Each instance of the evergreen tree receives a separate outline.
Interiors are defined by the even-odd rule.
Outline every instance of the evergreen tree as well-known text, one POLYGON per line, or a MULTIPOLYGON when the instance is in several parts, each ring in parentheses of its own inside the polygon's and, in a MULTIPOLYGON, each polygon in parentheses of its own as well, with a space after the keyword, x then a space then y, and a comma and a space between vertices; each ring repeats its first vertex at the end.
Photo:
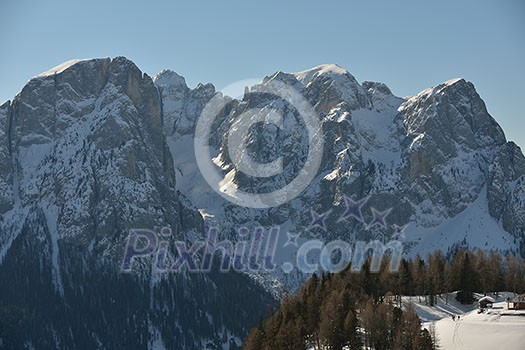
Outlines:
POLYGON ((400 264, 400 268, 398 274, 398 295, 413 295, 412 280, 412 276, 410 270, 410 265, 408 261, 404 259, 402 259, 400 264))
POLYGON ((466 303, 471 303, 474 301, 473 294, 474 290, 476 290, 477 278, 477 273, 474 266, 473 261, 473 255, 469 252, 465 252, 463 255, 463 261, 461 266, 460 281, 460 291, 457 298, 459 302, 466 303))
POLYGON ((428 303, 433 304, 436 293, 446 293, 459 290, 458 297, 463 301, 471 301, 473 292, 510 289, 521 293, 525 288, 525 260, 510 257, 503 260, 496 254, 492 252, 488 255, 482 253, 458 250, 453 256, 450 264, 440 252, 430 254, 424 262, 419 256, 412 260, 402 259, 399 271, 388 275, 387 271, 388 259, 383 259, 379 274, 371 274, 368 260, 357 274, 348 269, 336 275, 323 274, 320 280, 315 274, 297 294, 285 299, 277 312, 273 312, 267 322, 262 322, 250 332, 245 344, 245 349, 256 350, 305 349, 313 347, 319 349, 359 349, 363 346, 377 350, 387 349, 406 350, 433 350, 439 347, 434 326, 422 330, 420 321, 412 305, 408 305, 404 311, 395 304, 401 301, 400 295, 427 295, 428 303), (392 294, 389 290, 393 290, 397 295, 392 294))
POLYGON ((245 343, 244 348, 246 350, 262 350, 265 340, 264 335, 265 337, 265 331, 263 326, 262 319, 257 327, 252 329, 249 334, 245 343))
POLYGON ((343 294, 335 290, 329 293, 322 306, 320 314, 319 332, 319 336, 321 343, 326 345, 328 349, 341 350, 345 342, 344 331, 344 322, 346 314, 346 311, 343 304, 343 294))

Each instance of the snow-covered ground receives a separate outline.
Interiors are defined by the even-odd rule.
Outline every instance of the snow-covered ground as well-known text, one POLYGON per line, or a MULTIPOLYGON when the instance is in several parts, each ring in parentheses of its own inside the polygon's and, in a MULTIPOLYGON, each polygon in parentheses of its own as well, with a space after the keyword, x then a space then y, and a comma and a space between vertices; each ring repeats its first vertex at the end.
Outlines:
POLYGON ((437 304, 432 307, 425 305, 424 298, 414 297, 403 297, 404 304, 412 302, 425 327, 429 328, 434 323, 439 343, 440 349, 447 350, 465 349, 488 350, 500 349, 511 350, 525 350, 525 310, 517 311, 507 309, 506 298, 514 295, 510 293, 500 293, 498 297, 492 296, 496 301, 493 306, 482 313, 478 313, 477 303, 470 305, 462 305, 455 300, 454 294, 449 294, 447 304, 445 296, 438 298, 437 304), (459 320, 453 320, 451 315, 460 316, 459 320))

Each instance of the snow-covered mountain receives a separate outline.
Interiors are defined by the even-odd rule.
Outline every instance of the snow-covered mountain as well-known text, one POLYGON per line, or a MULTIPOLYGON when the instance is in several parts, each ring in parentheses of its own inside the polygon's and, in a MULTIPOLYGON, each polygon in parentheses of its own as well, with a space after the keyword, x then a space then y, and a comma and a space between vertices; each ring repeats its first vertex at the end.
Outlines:
MULTIPOLYGON (((0 341, 39 347, 117 348, 131 346, 198 349, 240 345, 240 339, 274 300, 257 282, 262 276, 231 273, 157 275, 144 261, 136 274, 121 274, 120 266, 130 228, 145 228, 157 231, 166 226, 172 227, 172 240, 192 240, 204 236, 209 226, 236 240, 238 228, 279 227, 282 233, 301 234, 301 239, 344 240, 401 239, 408 254, 465 245, 521 255, 525 254, 525 158, 515 143, 507 142, 502 130, 488 112, 472 84, 461 79, 452 80, 408 98, 395 97, 384 83, 358 82, 349 72, 335 65, 325 65, 295 74, 277 72, 246 91, 241 101, 222 95, 210 84, 189 88, 181 76, 166 70, 151 79, 126 58, 73 60, 31 79, 16 97, 0 106, 0 278, 6 282, 0 289, 0 321, 14 315, 26 321, 9 339, 0 331, 0 341), (240 190, 264 194, 288 185, 302 171, 313 148, 301 111, 281 97, 292 90, 310 105, 321 128, 316 137, 322 139, 322 159, 306 188, 292 201, 262 209, 239 206, 213 190, 200 171, 194 150, 196 122, 210 103, 220 106, 209 139, 215 169, 225 177, 219 187, 230 194, 240 190), (238 129, 240 120, 254 110, 258 121, 271 117, 274 110, 282 117, 281 124, 257 122, 243 138, 248 154, 259 163, 270 163, 281 156, 283 172, 260 179, 239 171, 232 160, 229 131, 238 129), (351 203, 362 203, 362 208, 347 216, 351 203), (322 224, 311 219, 316 214, 326 214, 322 224)), ((287 275, 278 271, 262 280, 276 279, 276 285, 287 283, 287 275)), ((295 252, 279 242, 278 259, 286 259, 295 252)))
POLYGON ((146 228, 157 231, 166 226, 172 229, 172 240, 182 240, 203 230, 202 219, 197 210, 175 188, 175 175, 173 161, 165 140, 159 93, 151 78, 144 74, 129 60, 120 58, 75 61, 62 65, 32 79, 14 99, 0 106, 0 170, 0 275, 3 281, 0 291, 0 348, 29 348, 184 348, 191 349, 240 347, 241 339, 273 302, 273 298, 245 275, 213 272, 208 274, 155 274, 145 261, 134 274, 123 274, 120 269, 129 228, 146 228), (12 319, 20 321, 14 329, 5 328, 12 319))
POLYGON ((506 141, 503 131, 487 111, 485 105, 472 84, 462 79, 453 79, 408 98, 395 97, 385 84, 370 82, 359 84, 349 72, 335 65, 324 65, 294 74, 279 72, 265 78, 262 83, 251 88, 240 101, 221 96, 209 85, 188 89, 182 78, 169 71, 162 72, 153 79, 161 91, 164 115, 169 124, 165 130, 177 171, 177 188, 197 206, 211 224, 220 226, 234 234, 235 228, 244 225, 278 226, 301 234, 304 238, 321 236, 325 239, 341 238, 349 240, 378 238, 403 237, 406 253, 413 254, 439 249, 446 251, 459 245, 519 254, 524 254, 525 206, 525 159, 518 145, 506 141), (224 174, 223 188, 245 188, 257 192, 270 192, 284 185, 297 174, 305 160, 308 147, 308 137, 299 117, 266 93, 266 88, 278 81, 296 90, 310 102, 320 119, 324 142, 323 160, 317 175, 302 194, 288 203, 268 209, 253 209, 235 205, 213 192, 200 174, 193 152, 179 152, 193 147, 195 123, 203 108, 211 99, 223 99, 224 109, 215 121, 210 142, 215 152, 215 162, 224 174), (286 159, 283 174, 267 179, 253 179, 237 170, 230 159, 227 133, 246 111, 262 107, 279 109, 290 132, 268 126, 262 128, 257 139, 250 135, 246 141, 248 151, 261 157, 260 162, 268 162, 280 154, 286 159), (341 219, 347 209, 345 197, 355 201, 366 200, 362 208, 362 218, 341 219), (328 213, 324 227, 312 226, 312 209, 317 213, 328 213), (375 218, 373 209, 378 213, 390 210, 383 225, 370 225, 375 218))

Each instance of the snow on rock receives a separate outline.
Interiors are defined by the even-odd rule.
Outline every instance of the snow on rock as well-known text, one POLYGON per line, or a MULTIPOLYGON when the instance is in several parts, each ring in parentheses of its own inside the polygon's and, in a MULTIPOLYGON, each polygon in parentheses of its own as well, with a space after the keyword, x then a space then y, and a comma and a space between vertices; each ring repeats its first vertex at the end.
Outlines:
POLYGON ((516 254, 517 247, 514 241, 514 237, 506 231, 498 221, 489 214, 486 186, 484 187, 475 201, 470 204, 466 209, 454 217, 447 220, 442 220, 432 212, 425 214, 421 212, 415 214, 417 218, 413 224, 409 226, 405 232, 406 241, 411 242, 415 245, 411 251, 413 256, 417 253, 423 256, 438 249, 444 249, 452 247, 460 247, 474 249, 478 248, 485 251, 495 250, 504 253, 516 254))
POLYGON ((294 74, 295 78, 308 90, 308 94, 315 99, 318 105, 326 108, 334 103, 346 102, 353 109, 366 107, 369 103, 366 91, 348 71, 334 64, 325 64, 300 72, 294 74))
POLYGON ((62 296, 64 295, 64 289, 59 261, 60 261, 59 241, 58 232, 58 227, 57 227, 59 216, 58 208, 54 205, 48 203, 44 210, 47 223, 48 232, 50 236, 51 242, 51 247, 52 275, 53 283, 58 293, 62 296))
MULTIPOLYGON (((152 80, 125 58, 94 60, 72 60, 54 68, 38 77, 54 75, 56 79, 33 79, 13 101, 0 107, 0 188, 8 190, 0 194, 0 211, 3 217, 0 251, 5 252, 16 235, 14 220, 20 218, 20 210, 34 201, 53 200, 68 220, 60 220, 58 240, 75 236, 88 251, 106 251, 108 257, 116 244, 106 237, 82 233, 87 229, 109 230, 130 222, 155 227, 164 223, 168 213, 179 211, 176 203, 192 204, 209 225, 219 224, 222 231, 234 237, 241 226, 270 228, 275 225, 292 232, 302 232, 304 238, 369 240, 379 236, 388 239, 397 234, 393 227, 408 225, 404 243, 408 255, 438 249, 446 251, 460 244, 518 254, 525 230, 525 160, 521 151, 506 141, 501 128, 489 114, 472 84, 462 79, 453 79, 407 99, 398 98, 382 83, 365 82, 361 85, 348 71, 336 65, 323 65, 297 73, 278 72, 264 79, 259 86, 276 79, 292 86, 311 103, 321 123, 325 146, 322 164, 316 177, 298 197, 278 208, 255 210, 233 205, 214 192, 202 177, 196 163, 193 145, 195 123, 205 105, 214 97, 222 98, 227 105, 223 115, 218 115, 210 142, 218 168, 226 178, 222 184, 225 188, 248 188, 257 192, 269 192, 295 177, 304 162, 308 148, 307 135, 297 115, 257 92, 257 84, 240 101, 223 96, 210 84, 200 84, 191 90, 183 77, 172 71, 163 71, 152 80), (223 139, 236 117, 251 107, 270 105, 285 115, 283 128, 265 128, 249 152, 271 161, 272 152, 286 157, 285 171, 272 182, 250 179, 236 171, 228 159, 227 142, 223 139), (355 199, 370 198, 363 210, 363 221, 339 220, 345 211, 344 196, 355 199), (368 226, 372 207, 380 211, 391 209, 386 228, 368 226), (330 211, 326 231, 311 228, 310 209, 320 213, 330 211), (9 117, 14 125, 8 136, 9 117)), ((186 223, 177 216, 171 218, 175 227, 186 223)))
POLYGON ((214 163, 225 179, 220 183, 223 189, 248 189, 254 192, 269 192, 281 188, 280 180, 293 178, 305 157, 308 146, 303 127, 296 122, 301 117, 284 110, 282 105, 257 92, 276 79, 295 89, 311 103, 321 122, 325 147, 322 165, 316 177, 300 195, 285 205, 269 210, 256 210, 233 205, 215 193, 203 178, 196 164, 192 143, 195 123, 205 105, 213 96, 219 96, 212 86, 202 84, 190 90, 176 73, 163 72, 154 79, 162 95, 164 128, 176 171, 176 186, 199 210, 208 225, 220 225, 221 230, 234 236, 240 226, 269 228, 275 226, 302 233, 305 238, 360 240, 402 238, 408 255, 440 249, 446 252, 460 245, 519 254, 525 223, 520 219, 524 210, 525 164, 523 154, 507 144, 502 130, 488 113, 473 84, 460 78, 447 81, 407 99, 396 97, 385 84, 370 82, 359 83, 348 71, 336 65, 322 65, 297 73, 277 72, 265 78, 240 100, 224 98, 227 106, 223 115, 218 115, 210 142, 213 149, 214 163), (264 128, 258 141, 247 138, 251 153, 269 161, 273 150, 287 159, 282 175, 270 181, 249 178, 236 170, 229 159, 225 136, 238 116, 254 106, 270 106, 285 115, 283 128, 264 128), (355 199, 370 198, 367 206, 363 208, 364 222, 349 220, 337 221, 345 211, 344 196, 355 199), (372 207, 379 210, 393 209, 387 220, 388 228, 368 227, 372 207), (312 209, 319 213, 330 211, 326 231, 310 228, 312 209), (394 229, 406 226, 406 230, 402 236, 394 229), (512 191, 511 201, 506 200, 512 191))
POLYGON ((460 81, 464 81, 464 79, 462 78, 455 78, 451 79, 443 83, 444 85, 449 86, 454 84, 460 81))
POLYGON ((92 60, 88 58, 89 59, 73 59, 65 62, 52 68, 49 70, 39 74, 33 78, 38 78, 50 76, 52 75, 61 73, 72 66, 80 62, 92 60))

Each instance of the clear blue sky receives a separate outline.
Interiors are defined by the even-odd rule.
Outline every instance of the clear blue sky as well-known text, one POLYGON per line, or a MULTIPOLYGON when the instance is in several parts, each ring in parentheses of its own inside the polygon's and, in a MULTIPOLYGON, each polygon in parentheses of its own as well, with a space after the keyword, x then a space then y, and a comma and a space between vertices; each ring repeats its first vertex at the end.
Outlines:
POLYGON ((31 77, 71 58, 128 56, 144 71, 152 75, 167 67, 186 77, 190 87, 199 82, 212 82, 218 89, 238 80, 264 76, 278 70, 295 72, 324 63, 336 63, 350 71, 359 81, 372 80, 385 82, 396 95, 406 96, 454 77, 463 77, 475 84, 491 113, 503 127, 508 138, 525 147, 525 116, 523 105, 525 98, 525 2, 521 0, 479 1, 405 1, 401 0, 321 1, 296 0, 232 1, 112 1, 49 1, 5 0, 0 2, 0 101, 11 99, 31 77))

